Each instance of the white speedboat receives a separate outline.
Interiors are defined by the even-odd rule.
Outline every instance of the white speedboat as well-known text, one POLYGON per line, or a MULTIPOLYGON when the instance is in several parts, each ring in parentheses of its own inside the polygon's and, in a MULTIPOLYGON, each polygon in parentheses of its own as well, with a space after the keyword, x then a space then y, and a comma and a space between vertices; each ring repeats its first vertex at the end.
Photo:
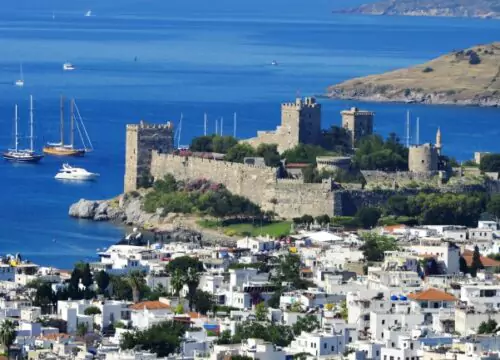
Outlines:
POLYGON ((70 71, 75 70, 75 69, 74 65, 68 62, 67 62, 63 64, 63 70, 66 71, 70 71))
POLYGON ((22 64, 21 62, 20 67, 20 78, 14 82, 15 86, 19 87, 23 87, 24 85, 24 80, 22 64))
POLYGON ((85 13, 85 17, 91 17, 92 16, 92 12, 93 11, 89 10, 85 13))
POLYGON ((59 170, 59 173, 54 178, 61 180, 73 180, 88 181, 95 180, 100 175, 98 174, 89 172, 82 168, 75 168, 67 164, 63 164, 63 168, 59 170))

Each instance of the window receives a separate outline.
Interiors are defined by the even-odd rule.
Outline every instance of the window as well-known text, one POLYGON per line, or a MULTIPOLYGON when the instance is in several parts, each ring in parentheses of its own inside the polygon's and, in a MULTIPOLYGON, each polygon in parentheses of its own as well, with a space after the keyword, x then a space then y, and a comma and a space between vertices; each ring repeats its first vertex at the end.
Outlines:
POLYGON ((327 344, 325 342, 324 344, 324 349, 328 348, 327 347, 327 344))
POLYGON ((412 349, 413 351, 414 345, 413 347, 413 342, 411 342, 410 345, 410 349, 412 349))
POLYGON ((381 323, 383 326, 385 324, 385 320, 382 320, 381 323))
MULTIPOLYGON (((379 350, 376 351, 376 355, 378 358, 379 354, 379 350)), ((384 356, 384 360, 386 360, 386 356, 384 356)))
POLYGON ((393 341, 391 344, 391 347, 395 348, 393 347, 395 347, 395 343, 393 341))
POLYGON ((390 358, 390 360, 394 360, 394 356, 390 356, 389 360, 390 358))
POLYGON ((331 346, 331 351, 334 352, 335 350, 335 346, 331 346))

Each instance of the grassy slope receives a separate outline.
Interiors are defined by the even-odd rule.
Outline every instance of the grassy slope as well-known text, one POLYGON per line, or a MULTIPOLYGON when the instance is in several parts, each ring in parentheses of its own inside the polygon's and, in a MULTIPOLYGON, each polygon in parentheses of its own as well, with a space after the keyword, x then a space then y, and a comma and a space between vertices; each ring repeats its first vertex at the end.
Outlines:
MULTIPOLYGON (((242 236, 246 233, 249 233, 253 236, 264 235, 262 236, 268 235, 272 237, 279 237, 284 236, 289 234, 291 227, 291 222, 285 221, 281 221, 263 225, 262 227, 257 223, 254 225, 250 223, 233 224, 225 226, 221 226, 219 229, 228 235, 242 236)), ((197 223, 202 227, 214 229, 215 228, 219 228, 219 224, 215 221, 209 220, 201 220, 197 223)))
POLYGON ((482 45, 471 48, 479 54, 482 63, 475 65, 470 65, 467 56, 456 56, 455 52, 445 55, 421 65, 406 69, 402 69, 382 74, 353 79, 329 88, 329 92, 335 91, 348 92, 359 92, 385 94, 389 96, 399 94, 409 89, 430 93, 444 93, 449 95, 453 94, 457 100, 474 98, 476 96, 486 96, 500 93, 500 42, 487 45, 482 45), (432 68, 433 72, 422 72, 426 67, 432 68), (493 54, 484 54, 485 49, 493 54))

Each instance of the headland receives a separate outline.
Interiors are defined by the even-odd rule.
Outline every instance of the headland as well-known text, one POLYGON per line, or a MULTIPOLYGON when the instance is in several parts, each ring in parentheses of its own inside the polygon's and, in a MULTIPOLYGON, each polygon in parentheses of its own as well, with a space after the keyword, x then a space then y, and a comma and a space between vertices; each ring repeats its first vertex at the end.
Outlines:
POLYGON ((336 12, 342 13, 361 14, 380 15, 393 16, 397 15, 408 16, 427 16, 450 17, 465 17, 491 19, 500 19, 500 13, 499 8, 500 2, 497 0, 420 0, 383 0, 381 1, 367 3, 360 6, 344 9, 336 12))
POLYGON ((327 94, 330 98, 349 99, 368 101, 459 105, 500 107, 500 42, 484 45, 478 45, 467 49, 454 51, 423 64, 382 74, 374 75, 352 79, 328 88, 327 94))

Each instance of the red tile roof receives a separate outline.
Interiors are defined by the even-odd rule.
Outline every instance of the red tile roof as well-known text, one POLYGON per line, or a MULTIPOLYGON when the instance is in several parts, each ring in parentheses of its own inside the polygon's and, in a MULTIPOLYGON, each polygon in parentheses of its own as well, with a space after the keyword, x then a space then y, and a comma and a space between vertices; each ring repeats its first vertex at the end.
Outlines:
POLYGON ((451 294, 435 288, 431 288, 426 290, 409 294, 407 298, 418 301, 457 301, 457 298, 451 294))
POLYGON ((170 305, 164 303, 159 301, 143 301, 145 302, 140 302, 132 305, 131 304, 130 309, 135 310, 141 310, 145 309, 150 310, 157 310, 170 309, 170 305))
MULTIPOLYGON (((481 263, 482 263, 484 267, 500 267, 500 262, 490 258, 486 257, 480 256, 481 263)), ((464 250, 462 254, 463 258, 465 259, 468 266, 472 266, 473 251, 469 250, 464 250)))

